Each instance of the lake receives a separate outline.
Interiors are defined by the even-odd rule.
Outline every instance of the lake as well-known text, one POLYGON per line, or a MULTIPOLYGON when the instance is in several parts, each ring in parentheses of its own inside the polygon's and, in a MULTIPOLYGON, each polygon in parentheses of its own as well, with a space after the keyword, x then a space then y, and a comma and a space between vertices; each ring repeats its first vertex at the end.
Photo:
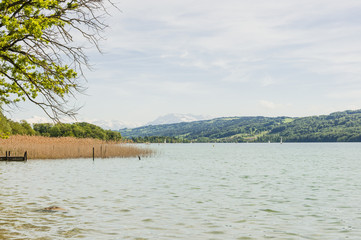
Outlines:
POLYGON ((361 143, 275 143, 267 144, 245 143, 243 144, 153 144, 145 146, 157 151, 157 155, 147 158, 97 159, 45 160, 30 160, 25 163, 0 162, 0 239, 203 239, 354 239, 361 239, 361 143), (67 211, 49 212, 39 210, 53 205, 60 206, 67 211))

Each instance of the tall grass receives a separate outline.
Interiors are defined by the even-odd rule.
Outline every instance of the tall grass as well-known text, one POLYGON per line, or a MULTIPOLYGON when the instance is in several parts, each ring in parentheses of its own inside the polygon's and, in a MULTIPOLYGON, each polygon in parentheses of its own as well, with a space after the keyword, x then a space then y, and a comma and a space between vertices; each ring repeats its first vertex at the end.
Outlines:
POLYGON ((16 136, 11 136, 7 139, 0 139, 0 155, 5 157, 6 151, 10 151, 12 156, 23 156, 26 150, 28 154, 28 159, 59 159, 82 158, 93 158, 93 146, 94 148, 95 158, 131 157, 146 156, 153 154, 152 149, 144 148, 131 144, 112 142, 108 142, 96 139, 84 139, 68 137, 53 138, 38 136, 22 136, 18 135, 16 136))

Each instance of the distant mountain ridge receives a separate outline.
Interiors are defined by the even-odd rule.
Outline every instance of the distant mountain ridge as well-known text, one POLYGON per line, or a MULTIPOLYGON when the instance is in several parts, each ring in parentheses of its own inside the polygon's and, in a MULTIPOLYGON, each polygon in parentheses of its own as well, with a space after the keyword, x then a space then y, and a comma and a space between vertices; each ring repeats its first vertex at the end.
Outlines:
POLYGON ((210 118, 212 117, 203 115, 185 114, 172 113, 162 116, 161 116, 156 119, 155 120, 148 123, 145 125, 156 125, 169 124, 185 122, 191 122, 196 121, 212 119, 210 118))
MULTIPOLYGON (((144 124, 133 122, 129 122, 117 120, 113 120, 91 119, 78 119, 78 122, 87 122, 101 127, 106 130, 110 129, 113 130, 129 128, 135 128, 143 126, 154 125, 168 124, 184 122, 189 122, 203 120, 211 119, 212 117, 204 115, 184 114, 172 113, 162 116, 161 116, 154 120, 146 124, 144 124)), ((34 116, 30 117, 32 118, 25 119, 27 122, 32 124, 37 123, 49 123, 52 121, 46 117, 34 116)), ((66 120, 62 120, 62 122, 67 123, 74 123, 73 119, 66 120)), ((16 119, 16 121, 20 121, 22 119, 16 119)))
POLYGON ((88 122, 96 125, 99 126, 104 129, 110 129, 114 130, 124 128, 133 128, 143 126, 140 124, 128 122, 126 122, 115 120, 89 120, 88 122))
MULTIPOLYGON (((111 120, 91 119, 78 119, 77 123, 78 122, 87 122, 98 126, 104 129, 105 130, 110 130, 108 129, 114 130, 126 128, 133 128, 143 126, 143 124, 136 123, 132 122, 128 122, 116 120, 111 120)), ((31 117, 24 120, 31 124, 38 123, 49 123, 53 122, 49 119, 45 117, 35 116, 31 116, 31 117)), ((74 123, 74 119, 62 119, 61 121, 64 123, 74 123)), ((16 119, 14 120, 19 122, 23 119, 16 119)))
POLYGON ((132 129, 121 129, 120 131, 123 137, 134 138, 149 136, 158 136, 173 137, 193 142, 279 142, 281 138, 286 142, 361 142, 361 110, 349 111, 337 112, 326 115, 294 118, 292 117, 264 117, 260 116, 250 117, 229 117, 198 121, 169 124, 144 126, 132 129))

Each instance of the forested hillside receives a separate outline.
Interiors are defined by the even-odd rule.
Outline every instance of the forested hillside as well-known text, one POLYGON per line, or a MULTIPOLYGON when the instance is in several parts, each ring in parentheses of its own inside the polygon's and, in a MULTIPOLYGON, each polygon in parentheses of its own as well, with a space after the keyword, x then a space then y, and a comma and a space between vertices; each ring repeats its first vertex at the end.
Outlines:
POLYGON ((163 125, 149 126, 131 129, 120 129, 122 136, 132 138, 155 136, 172 137, 177 138, 183 141, 200 142, 279 142, 282 136, 283 141, 292 142, 350 142, 361 141, 361 110, 351 111, 338 112, 327 115, 297 118, 285 117, 277 117, 273 118, 267 117, 242 117, 220 118, 211 120, 183 123, 163 125))

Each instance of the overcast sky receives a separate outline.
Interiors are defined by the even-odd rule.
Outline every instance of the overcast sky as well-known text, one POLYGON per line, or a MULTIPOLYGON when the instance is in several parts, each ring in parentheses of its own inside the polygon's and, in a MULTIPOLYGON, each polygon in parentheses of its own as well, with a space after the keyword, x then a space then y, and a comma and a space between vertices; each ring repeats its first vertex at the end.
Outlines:
MULTIPOLYGON (((79 111, 79 120, 115 120, 138 123, 145 123, 168 113, 188 113, 200 115, 223 116, 245 116, 253 115, 276 116, 303 116, 324 114, 336 111, 361 108, 361 0, 355 0, 198 0, 123 0, 118 3, 119 11, 111 10, 113 16, 107 20, 111 27, 105 34, 107 39, 101 43, 104 54, 89 51, 90 57, 94 70, 86 74, 88 79, 86 95, 78 97, 77 104, 84 107, 79 111)), ((22 104, 23 109, 15 111, 11 117, 19 119, 28 119, 34 116, 45 117, 42 112, 29 104, 22 104)))

